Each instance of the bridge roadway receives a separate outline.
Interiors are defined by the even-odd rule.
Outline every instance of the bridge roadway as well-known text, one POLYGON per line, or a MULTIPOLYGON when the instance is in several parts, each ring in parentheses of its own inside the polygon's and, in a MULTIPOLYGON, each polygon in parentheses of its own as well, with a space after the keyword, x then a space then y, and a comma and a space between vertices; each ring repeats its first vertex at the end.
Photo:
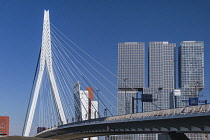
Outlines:
POLYGON ((210 133, 210 104, 205 104, 207 105, 189 106, 190 107, 172 109, 156 111, 139 113, 131 114, 116 116, 100 118, 70 123, 53 128, 44 131, 36 135, 36 137, 45 138, 66 139, 70 140, 73 139, 89 137, 100 136, 112 135, 131 134, 159 133, 168 133, 172 132, 179 133, 210 133))

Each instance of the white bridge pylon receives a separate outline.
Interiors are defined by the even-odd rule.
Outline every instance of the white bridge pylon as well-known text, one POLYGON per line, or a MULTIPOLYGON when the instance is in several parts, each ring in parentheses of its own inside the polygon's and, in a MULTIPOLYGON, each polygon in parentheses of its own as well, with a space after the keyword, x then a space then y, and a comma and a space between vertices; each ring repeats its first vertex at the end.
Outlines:
POLYGON ((59 94, 55 79, 53 71, 52 62, 51 42, 50 28, 49 9, 47 12, 45 9, 44 14, 43 30, 42 37, 42 43, 40 59, 40 66, 34 92, 34 96, 33 96, 29 112, 28 117, 25 128, 24 135, 25 136, 29 136, 32 124, 36 106, 38 97, 39 95, 40 87, 42 82, 43 72, 44 74, 45 64, 48 73, 50 84, 52 91, 52 92, 54 95, 55 100, 58 111, 59 116, 62 123, 65 124, 67 123, 65 115, 63 109, 59 94))

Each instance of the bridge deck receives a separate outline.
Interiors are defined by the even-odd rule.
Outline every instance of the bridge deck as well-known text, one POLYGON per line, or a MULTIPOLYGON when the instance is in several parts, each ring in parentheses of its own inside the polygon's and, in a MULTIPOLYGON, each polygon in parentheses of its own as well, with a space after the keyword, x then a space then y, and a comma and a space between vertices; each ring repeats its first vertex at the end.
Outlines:
POLYGON ((64 125, 59 126, 55 128, 49 129, 37 134, 37 137, 48 138, 60 138, 73 139, 86 137, 97 136, 111 135, 130 134, 156 133, 180 132, 183 133, 210 133, 210 104, 205 104, 207 105, 189 106, 190 107, 172 109, 156 111, 131 114, 101 118, 83 121, 71 123, 64 125))

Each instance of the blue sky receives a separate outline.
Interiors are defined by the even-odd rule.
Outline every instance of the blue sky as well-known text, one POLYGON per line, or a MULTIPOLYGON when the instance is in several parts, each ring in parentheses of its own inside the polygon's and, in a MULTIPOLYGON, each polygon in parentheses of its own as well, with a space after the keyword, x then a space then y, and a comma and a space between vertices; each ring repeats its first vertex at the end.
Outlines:
POLYGON ((210 89, 210 61, 210 57, 209 53, 210 49, 210 0, 204 0, 201 1, 195 0, 120 0, 34 0, 0 0, 0 63, 1 67, 0 72, 0 115, 8 115, 11 119, 11 124, 10 135, 21 135, 22 127, 30 92, 37 59, 41 43, 42 27, 44 9, 50 10, 50 14, 51 22, 63 32, 67 36, 71 39, 89 54, 93 54, 93 57, 113 72, 117 74, 117 43, 130 41, 135 42, 145 42, 147 46, 150 41, 168 41, 172 43, 176 43, 178 48, 181 41, 204 41, 205 45, 205 86, 204 95, 210 102, 210 97, 208 92, 210 89))

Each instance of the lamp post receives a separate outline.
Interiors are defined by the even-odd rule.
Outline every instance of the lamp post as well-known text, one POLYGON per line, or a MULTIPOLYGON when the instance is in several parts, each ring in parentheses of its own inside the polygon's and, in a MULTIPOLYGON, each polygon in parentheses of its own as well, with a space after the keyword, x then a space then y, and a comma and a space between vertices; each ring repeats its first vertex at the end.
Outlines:
POLYGON ((195 85, 195 96, 198 97, 198 96, 199 88, 198 90, 199 85, 199 81, 197 81, 195 85))
POLYGON ((126 95, 127 97, 126 92, 126 80, 128 80, 128 78, 124 78, 123 80, 125 83, 125 94, 124 98, 125 104, 125 114, 127 114, 127 100, 126 95))
POLYGON ((98 116, 100 119, 99 107, 99 100, 100 102, 98 92, 101 90, 97 89, 96 92, 97 90, 97 94, 98 106, 98 116))

